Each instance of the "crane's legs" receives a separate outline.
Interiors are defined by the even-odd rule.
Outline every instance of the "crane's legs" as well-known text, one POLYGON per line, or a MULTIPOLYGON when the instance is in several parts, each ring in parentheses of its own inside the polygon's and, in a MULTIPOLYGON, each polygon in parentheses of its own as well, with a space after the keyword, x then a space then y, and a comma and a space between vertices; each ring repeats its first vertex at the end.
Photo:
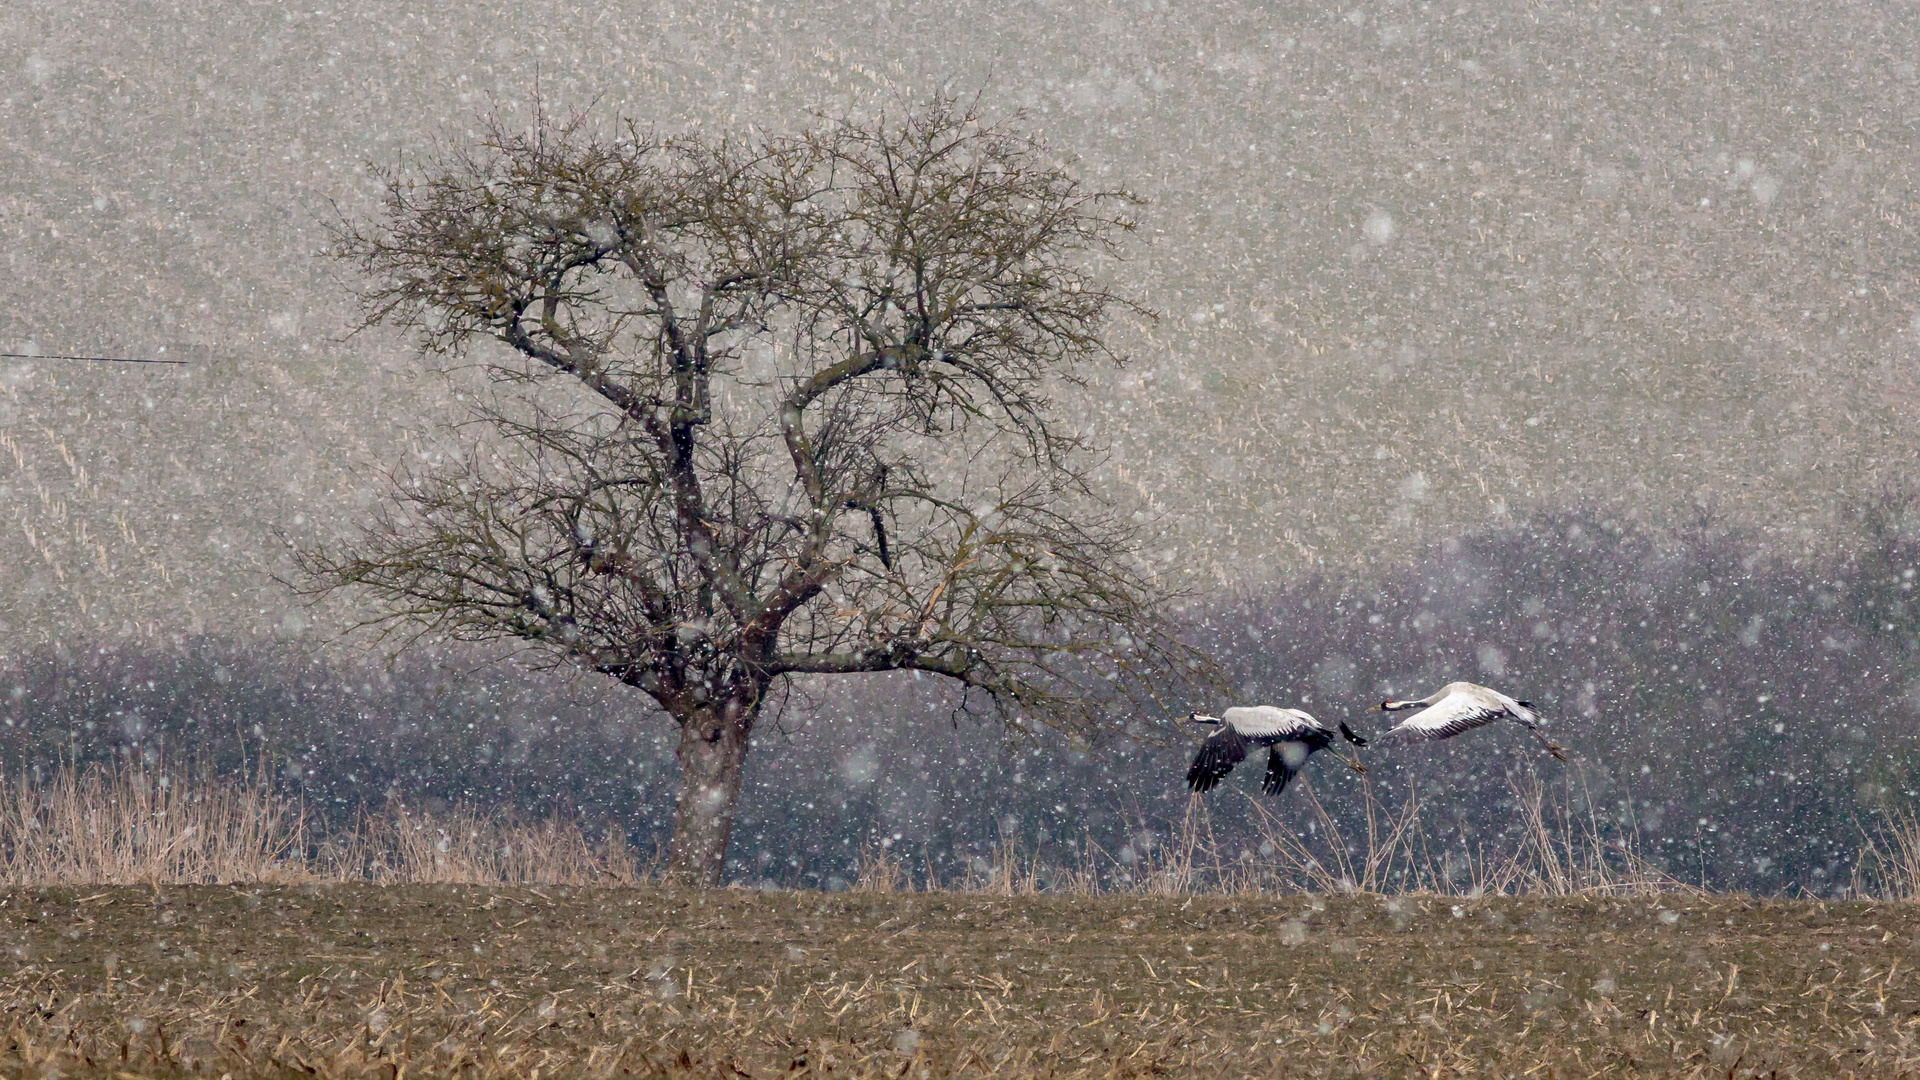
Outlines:
POLYGON ((1565 762, 1567 758, 1564 748, 1553 742, 1536 728, 1531 725, 1527 725, 1528 729, 1547 751, 1556 759, 1565 762))

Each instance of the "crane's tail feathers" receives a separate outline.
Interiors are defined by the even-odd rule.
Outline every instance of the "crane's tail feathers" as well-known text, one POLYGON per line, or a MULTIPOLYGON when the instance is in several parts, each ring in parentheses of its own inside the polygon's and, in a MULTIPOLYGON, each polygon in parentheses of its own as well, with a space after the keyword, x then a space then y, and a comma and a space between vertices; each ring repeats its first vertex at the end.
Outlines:
POLYGON ((1367 746, 1368 740, 1354 733, 1344 721, 1338 723, 1338 729, 1342 736, 1355 746, 1367 746))

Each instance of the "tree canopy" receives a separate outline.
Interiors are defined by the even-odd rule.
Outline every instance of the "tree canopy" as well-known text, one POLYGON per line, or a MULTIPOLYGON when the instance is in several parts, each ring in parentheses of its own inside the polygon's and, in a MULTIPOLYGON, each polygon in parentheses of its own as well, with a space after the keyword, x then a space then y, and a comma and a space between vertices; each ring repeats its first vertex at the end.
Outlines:
POLYGON ((372 622, 472 640, 512 639, 644 691, 681 725, 681 778, 670 871, 717 882, 750 731, 772 685, 795 676, 914 670, 951 679, 1001 715, 1085 731, 1117 700, 1151 697, 1155 679, 1195 669, 1163 616, 1166 596, 1131 527, 1087 481, 1094 449, 1062 415, 1055 396, 1096 364, 1122 361, 1108 342, 1111 314, 1134 307, 1094 272, 1130 227, 1131 195, 1085 187, 1018 121, 987 123, 976 108, 941 99, 896 121, 833 120, 797 133, 724 138, 653 132, 633 122, 597 135, 586 118, 514 131, 499 123, 408 174, 389 173, 381 219, 340 224, 337 251, 365 271, 365 321, 408 328, 426 356, 479 366, 499 391, 475 406, 470 449, 454 467, 395 473, 388 503, 347 543, 300 554, 316 593, 352 587, 377 601, 372 622))

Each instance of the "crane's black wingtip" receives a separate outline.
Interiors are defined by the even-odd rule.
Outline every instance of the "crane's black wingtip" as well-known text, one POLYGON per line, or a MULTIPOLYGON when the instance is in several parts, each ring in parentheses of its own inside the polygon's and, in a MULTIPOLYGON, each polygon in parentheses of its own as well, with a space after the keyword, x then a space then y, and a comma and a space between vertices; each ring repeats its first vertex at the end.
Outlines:
POLYGON ((1364 746, 1368 745, 1368 740, 1355 734, 1346 723, 1343 721, 1338 724, 1339 731, 1348 741, 1357 746, 1364 746))

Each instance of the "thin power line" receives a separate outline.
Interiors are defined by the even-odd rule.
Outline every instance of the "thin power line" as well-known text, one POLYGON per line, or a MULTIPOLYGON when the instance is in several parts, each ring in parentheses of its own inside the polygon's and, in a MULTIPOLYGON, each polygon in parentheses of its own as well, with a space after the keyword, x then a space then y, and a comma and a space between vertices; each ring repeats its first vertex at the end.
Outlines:
POLYGON ((186 365, 189 361, 179 360, 59 355, 12 353, 0 353, 0 358, 46 359, 139 364, 157 364, 186 365))

